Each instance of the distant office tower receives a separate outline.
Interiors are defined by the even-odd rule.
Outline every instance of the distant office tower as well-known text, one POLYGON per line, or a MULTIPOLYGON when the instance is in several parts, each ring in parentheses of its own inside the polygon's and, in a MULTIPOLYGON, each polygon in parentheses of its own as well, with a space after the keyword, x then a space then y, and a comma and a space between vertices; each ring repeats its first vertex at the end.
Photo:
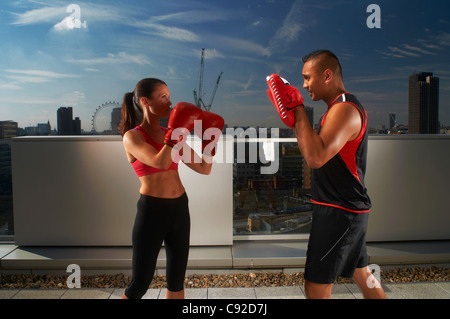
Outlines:
POLYGON ((409 134, 438 134, 440 130, 439 123, 439 78, 433 76, 433 73, 427 73, 423 72, 421 73, 414 74, 409 77, 408 113, 408 130, 409 134))
POLYGON ((112 110, 111 117, 111 124, 112 134, 116 135, 119 134, 118 126, 119 126, 121 119, 121 108, 115 108, 112 110))
POLYGON ((81 135, 81 121, 78 116, 73 120, 73 111, 72 107, 60 107, 57 112, 57 117, 58 135, 81 135))
POLYGON ((395 127, 396 127, 397 123, 397 117, 396 113, 389 113, 388 118, 388 129, 391 130, 395 127))
POLYGON ((58 135, 71 135, 73 114, 72 107, 62 107, 58 109, 57 113, 57 117, 58 135))
POLYGON ((0 121, 0 139, 8 139, 17 136, 18 127, 18 123, 13 121, 0 121))
POLYGON ((81 135, 81 121, 79 117, 75 117, 75 118, 72 122, 72 135, 81 135))

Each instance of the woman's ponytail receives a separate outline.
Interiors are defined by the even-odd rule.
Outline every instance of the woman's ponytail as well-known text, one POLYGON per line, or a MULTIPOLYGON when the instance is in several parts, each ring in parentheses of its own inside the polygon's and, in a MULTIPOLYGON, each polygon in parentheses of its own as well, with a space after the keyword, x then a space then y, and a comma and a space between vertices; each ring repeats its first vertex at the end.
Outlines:
POLYGON ((129 92, 124 95, 123 101, 121 109, 121 120, 119 126, 119 131, 122 136, 129 130, 133 128, 138 124, 139 120, 134 102, 134 92, 129 92))

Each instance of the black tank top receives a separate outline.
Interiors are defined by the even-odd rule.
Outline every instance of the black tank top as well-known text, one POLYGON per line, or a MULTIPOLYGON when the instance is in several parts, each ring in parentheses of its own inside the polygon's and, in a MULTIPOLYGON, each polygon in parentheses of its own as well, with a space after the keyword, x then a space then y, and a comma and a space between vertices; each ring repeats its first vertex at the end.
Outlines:
POLYGON ((325 122, 328 112, 335 104, 344 102, 352 105, 358 109, 362 116, 363 124, 360 133, 356 139, 352 141, 348 141, 340 151, 321 168, 312 170, 312 202, 317 204, 337 207, 351 212, 360 213, 365 213, 370 211, 371 203, 364 182, 366 168, 368 144, 367 123, 367 115, 363 107, 356 97, 348 93, 343 93, 336 98, 328 107, 327 111, 322 117, 318 125, 317 134, 319 134, 321 128, 325 122))

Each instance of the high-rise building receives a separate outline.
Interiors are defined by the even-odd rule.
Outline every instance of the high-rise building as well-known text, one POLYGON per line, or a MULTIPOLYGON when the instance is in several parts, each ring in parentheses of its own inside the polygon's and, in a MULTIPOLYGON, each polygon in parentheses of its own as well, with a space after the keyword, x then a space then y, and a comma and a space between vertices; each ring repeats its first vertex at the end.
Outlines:
POLYGON ((112 110, 111 117, 111 124, 112 134, 116 135, 119 134, 119 130, 118 129, 121 119, 121 108, 115 108, 112 110))
POLYGON ((0 121, 0 139, 9 139, 9 138, 17 136, 18 127, 18 123, 13 121, 0 121))
POLYGON ((433 76, 433 73, 425 72, 414 74, 409 77, 408 111, 408 128, 409 134, 439 134, 440 129, 439 120, 439 78, 433 76))
POLYGON ((72 107, 60 107, 57 112, 57 121, 58 135, 71 135, 72 127, 73 112, 72 107))
POLYGON ((57 111, 57 117, 58 135, 81 135, 81 121, 78 116, 73 120, 73 111, 72 107, 60 107, 57 111))
POLYGON ((389 113, 388 116, 388 130, 392 130, 393 128, 397 126, 397 117, 396 113, 389 113))

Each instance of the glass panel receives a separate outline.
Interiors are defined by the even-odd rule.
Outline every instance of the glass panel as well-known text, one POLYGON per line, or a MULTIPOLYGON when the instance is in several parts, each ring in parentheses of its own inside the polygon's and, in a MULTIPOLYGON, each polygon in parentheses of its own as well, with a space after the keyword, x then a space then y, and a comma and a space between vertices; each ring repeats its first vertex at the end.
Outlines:
POLYGON ((258 143, 237 141, 234 148, 238 152, 233 173, 234 213, 233 216, 234 236, 251 235, 277 235, 308 234, 310 229, 312 210, 310 202, 311 193, 310 180, 310 170, 300 153, 296 139, 288 139, 288 142, 271 143, 262 141, 258 143), (266 162, 267 155, 274 151, 270 148, 278 148, 274 161, 266 162), (273 165, 270 174, 261 174, 262 170, 273 165), (245 156, 239 153, 239 147, 245 147, 245 156), (278 163, 274 164, 278 157, 278 163))
POLYGON ((13 215, 12 192, 12 185, 11 162, 11 144, 9 139, 0 139, 0 240, 5 239, 5 236, 13 235, 13 215))

